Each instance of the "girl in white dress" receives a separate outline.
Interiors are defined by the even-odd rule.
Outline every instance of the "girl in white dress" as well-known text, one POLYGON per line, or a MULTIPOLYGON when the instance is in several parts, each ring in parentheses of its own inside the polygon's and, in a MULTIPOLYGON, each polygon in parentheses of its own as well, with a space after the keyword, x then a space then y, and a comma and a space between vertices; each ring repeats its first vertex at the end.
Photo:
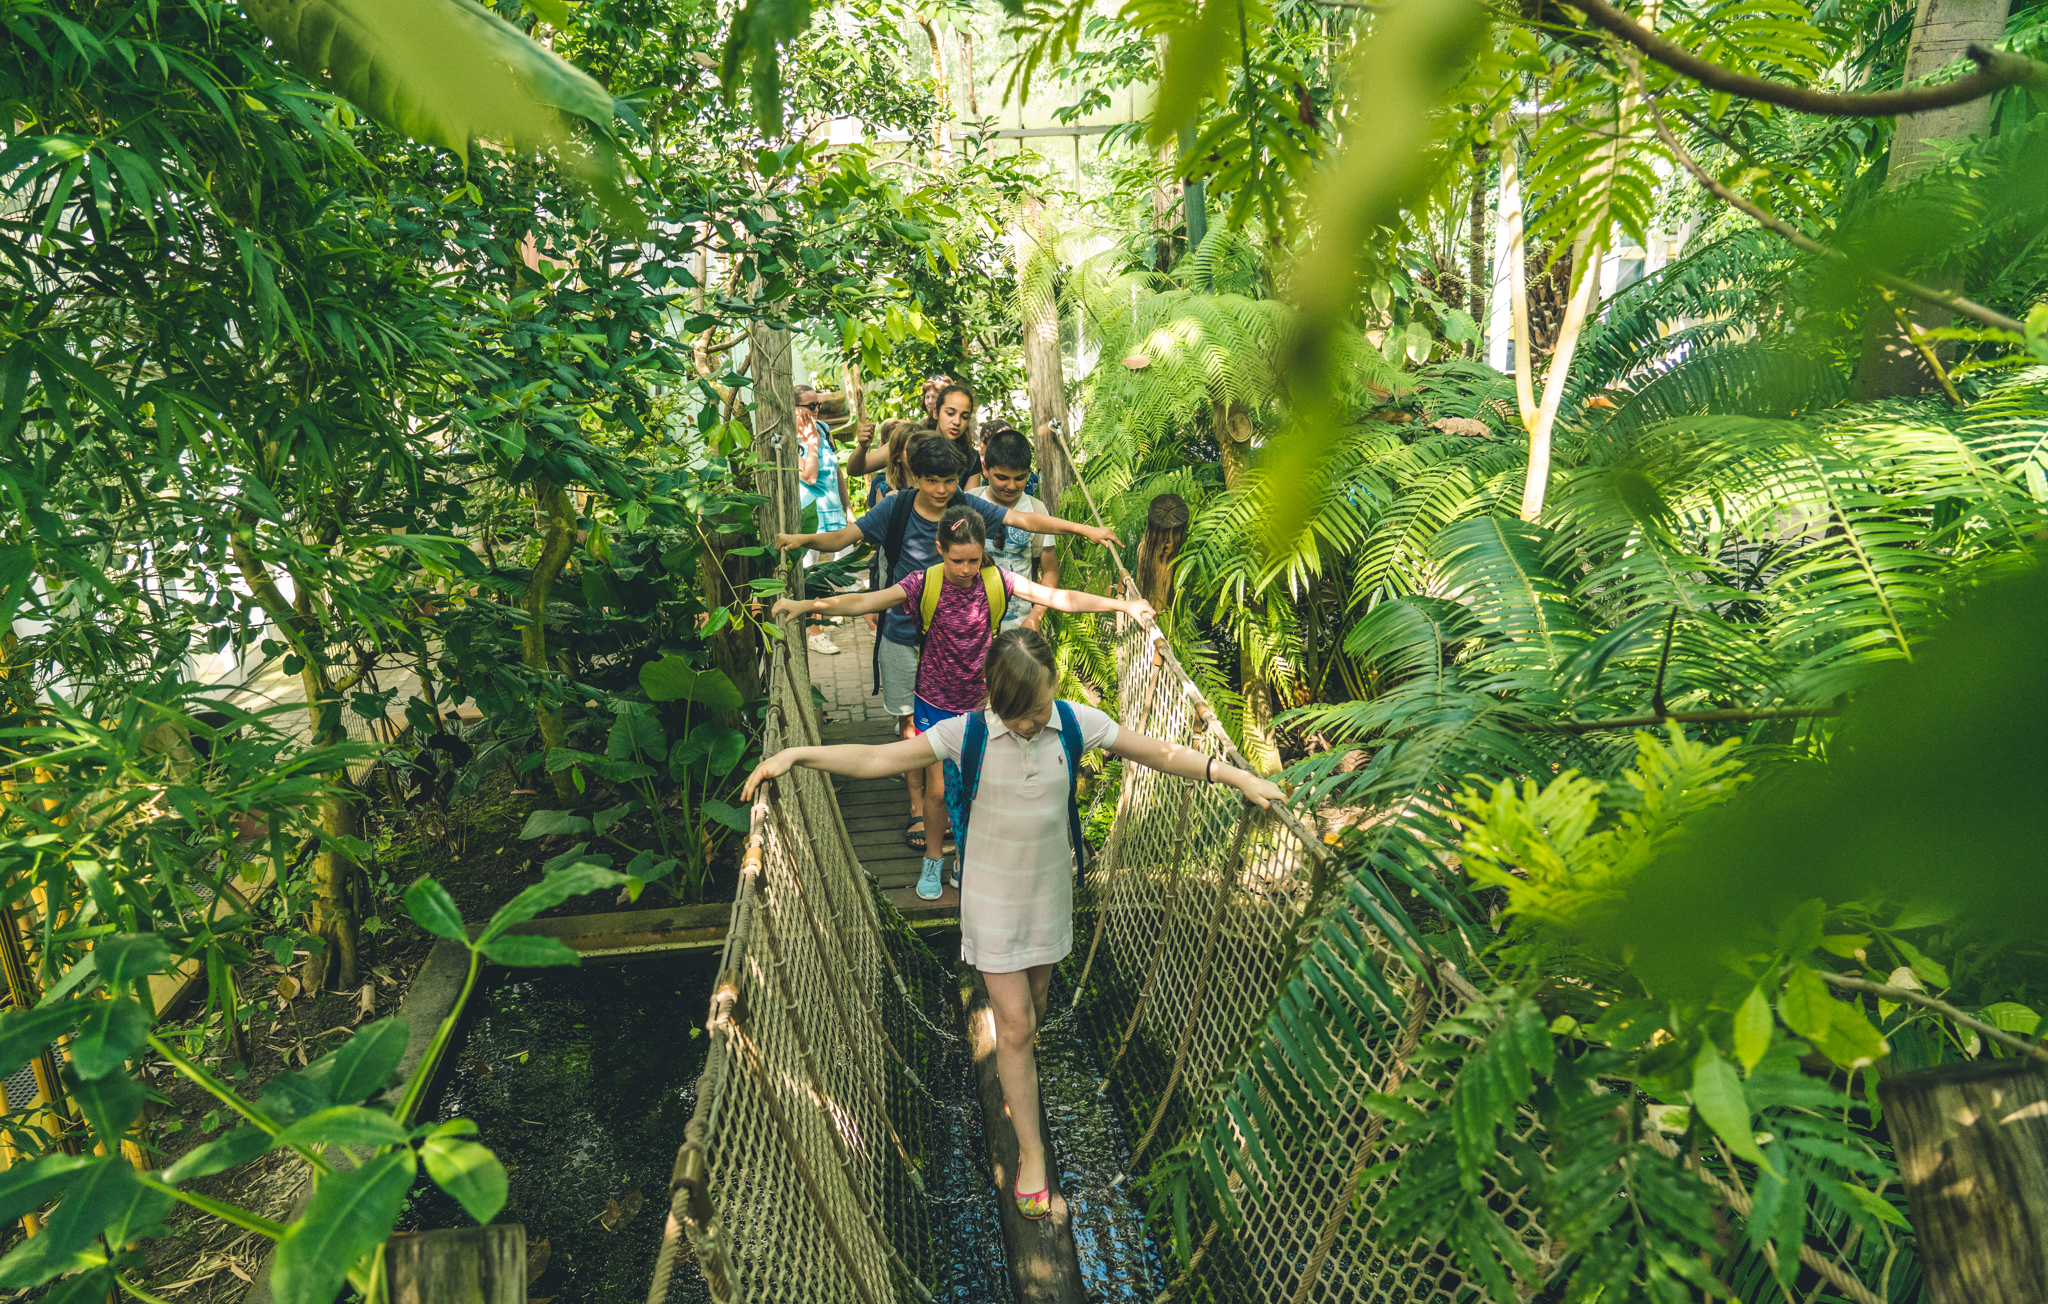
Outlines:
MULTIPOLYGON (((1040 1133, 1033 1037, 1044 1017, 1051 970, 1073 950, 1073 895, 1076 860, 1070 829, 1068 760, 1056 717, 1054 657, 1046 640, 1035 630, 1015 629, 998 635, 986 660, 986 744, 961 849, 961 952, 985 979, 996 1030, 997 1064, 1020 1147, 1014 1199, 1025 1217, 1042 1218, 1051 1212, 1044 1146, 1040 1133)), ((911 739, 880 746, 852 745, 788 748, 764 760, 744 785, 750 801, 761 781, 800 765, 849 777, 880 778, 960 759, 972 715, 958 715, 911 739)), ((1097 748, 1168 774, 1233 785, 1263 809, 1285 795, 1275 783, 1193 749, 1123 729, 1106 714, 1084 704, 1068 703, 1086 749, 1097 748)))

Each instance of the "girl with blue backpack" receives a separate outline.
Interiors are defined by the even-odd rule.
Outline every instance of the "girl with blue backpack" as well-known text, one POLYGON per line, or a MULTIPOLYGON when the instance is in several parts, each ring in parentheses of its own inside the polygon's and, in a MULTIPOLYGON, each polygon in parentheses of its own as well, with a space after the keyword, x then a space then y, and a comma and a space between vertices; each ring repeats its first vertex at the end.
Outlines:
POLYGON ((1037 1220, 1051 1212, 1044 1145, 1040 1130, 1033 1037, 1044 1018, 1051 968, 1073 950, 1073 892, 1081 883, 1087 848, 1082 836, 1076 790, 1082 753, 1094 747, 1166 774, 1235 786, 1262 809, 1286 796, 1277 784, 1193 749, 1128 730, 1094 707, 1057 699, 1052 648, 1038 631, 1014 628, 997 636, 985 662, 986 708, 944 720, 915 737, 880 746, 848 745, 788 748, 764 760, 748 779, 743 792, 749 801, 763 779, 781 777, 796 765, 854 778, 881 778, 952 760, 960 766, 967 823, 961 831, 961 957, 984 975, 996 1029, 997 1065, 1020 1146, 1015 1198, 1022 1215, 1037 1220))

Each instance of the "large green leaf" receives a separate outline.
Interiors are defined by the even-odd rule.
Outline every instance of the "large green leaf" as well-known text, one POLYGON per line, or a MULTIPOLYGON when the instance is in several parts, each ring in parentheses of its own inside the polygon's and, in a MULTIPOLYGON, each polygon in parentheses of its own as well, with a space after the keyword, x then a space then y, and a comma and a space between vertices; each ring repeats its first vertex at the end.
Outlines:
POLYGON ((110 1073, 95 1079, 82 1079, 68 1070, 65 1074, 67 1089, 103 1143, 112 1146, 125 1135, 129 1126, 141 1112, 148 1094, 141 1084, 124 1072, 110 1073))
POLYGON ((724 672, 717 670, 698 670, 681 657, 671 655, 643 665, 639 673, 640 685, 649 698, 657 702, 683 700, 719 709, 736 709, 744 703, 738 689, 724 672))
POLYGON ((382 1090, 390 1081, 404 1055, 409 1039, 409 1024, 394 1017, 379 1020, 359 1028, 347 1042, 307 1067, 305 1075, 324 1086, 329 1096, 338 1104, 355 1104, 382 1090))
POLYGON ((636 755, 661 756, 667 749, 668 743, 658 719, 645 708, 627 711, 616 717, 607 739, 607 758, 617 761, 632 760, 636 755))
POLYGON ((308 1115, 289 1126, 279 1139, 279 1143, 302 1147, 321 1145, 337 1145, 359 1147, 375 1147, 405 1144, 410 1132, 388 1113, 355 1105, 337 1105, 308 1115))
POLYGON ((728 101, 734 97, 744 77, 757 124, 767 136, 783 135, 781 64, 784 57, 780 48, 794 41, 810 24, 812 0, 747 0, 732 20, 721 64, 721 79, 728 101))
POLYGON ((593 184, 617 223, 638 229, 640 218, 624 188, 617 156, 603 140, 575 133, 568 119, 581 118, 601 130, 610 127, 613 99, 596 80, 565 62, 489 10, 464 0, 248 0, 244 7, 287 57, 310 72, 330 78, 339 92, 377 120, 414 139, 447 148, 466 160, 472 140, 495 139, 519 149, 554 149, 570 172, 593 184))
POLYGON ((1702 1047, 1695 1062, 1691 1094, 1695 1112, 1714 1132, 1732 1153, 1761 1165, 1766 1164, 1751 1127, 1751 1112, 1741 1080, 1733 1067, 1720 1058, 1712 1043, 1702 1047))
POLYGON ((93 956, 100 975, 110 988, 170 969, 176 954, 165 939, 153 932, 104 938, 94 947, 93 956))
POLYGON ((68 1001, 26 1010, 12 1010, 0 1015, 0 1076, 12 1074, 69 1029, 88 1008, 85 1002, 68 1001))
MULTIPOLYGON (((1776 949, 1776 910, 1789 901, 1924 903, 1945 908, 1941 916, 1997 935, 2036 936, 2048 925, 2048 879, 2013 869, 2048 859, 2048 828, 2033 813, 2048 778, 2048 760, 2034 723, 2048 708, 2048 574, 2037 569, 1983 590, 1949 626, 1852 703, 1842 718, 1828 764, 1794 770, 1753 796, 1706 820, 1634 879, 1600 940, 1617 950, 1635 948, 1634 972, 1660 994, 1704 994, 1727 972, 1724 956, 1776 949)), ((1796 973, 1779 1011, 1797 1031, 1824 1039, 1837 1031, 1832 997, 1824 1010, 1818 977, 1796 973)), ((1875 1044, 1843 1019, 1844 1049, 1875 1044)))
POLYGON ((7 1223, 39 1207, 78 1178, 82 1170, 99 1161, 90 1156, 73 1156, 60 1151, 46 1154, 32 1161, 19 1162, 0 1172, 0 1223, 7 1223))
POLYGON ((462 941, 467 938, 459 908, 449 893, 431 877, 423 877, 408 888, 404 896, 404 903, 409 915, 431 934, 450 940, 462 941))
POLYGON ((87 1248, 101 1231, 125 1214, 138 1196, 146 1191, 126 1157, 115 1154, 102 1157, 70 1183, 55 1210, 45 1220, 44 1235, 51 1238, 53 1252, 67 1254, 87 1248))
POLYGON ((481 1145, 444 1134, 438 1129, 422 1145, 421 1154, 430 1177, 459 1202, 478 1223, 487 1225, 503 1207, 508 1194, 508 1182, 505 1170, 490 1150, 481 1145))
POLYGON ((125 996, 110 1000, 93 1002, 70 1045, 73 1066, 82 1078, 97 1078, 120 1069, 126 1060, 145 1044, 150 1028, 149 1016, 136 1000, 125 996))
POLYGON ((487 942, 500 936, 513 925, 528 920, 574 896, 623 883, 625 876, 616 871, 589 863, 579 863, 549 872, 542 882, 525 889, 496 913, 485 928, 479 940, 487 942))
POLYGON ((408 1147, 377 1156, 359 1168, 322 1177, 304 1216, 279 1240, 272 1266, 271 1287, 278 1304, 332 1304, 352 1266, 389 1236, 415 1173, 415 1157, 408 1147))
POLYGON ((269 1133, 253 1125, 243 1125, 189 1151, 163 1172, 163 1180, 174 1185, 224 1171, 250 1161, 272 1148, 276 1143, 269 1133))
POLYGON ((569 811, 555 810, 536 810, 529 815, 518 836, 523 839, 532 839, 549 836, 570 835, 590 832, 592 827, 589 819, 569 811))
POLYGON ((539 967, 581 964, 580 955, 558 939, 552 937, 509 934, 486 941, 481 948, 486 958, 495 963, 512 967, 539 967))

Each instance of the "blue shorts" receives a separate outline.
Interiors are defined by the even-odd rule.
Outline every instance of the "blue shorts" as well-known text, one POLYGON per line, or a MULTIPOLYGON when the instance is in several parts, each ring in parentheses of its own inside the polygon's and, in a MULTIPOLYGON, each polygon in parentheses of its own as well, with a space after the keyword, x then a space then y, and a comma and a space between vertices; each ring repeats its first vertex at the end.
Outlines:
MULTIPOLYGON (((947 760, 943 764, 944 786, 944 798, 956 844, 960 841, 960 831, 964 826, 964 806, 963 779, 957 764, 947 760)), ((914 696, 913 727, 919 735, 946 720, 965 714, 964 712, 945 711, 933 706, 920 696, 914 696)))

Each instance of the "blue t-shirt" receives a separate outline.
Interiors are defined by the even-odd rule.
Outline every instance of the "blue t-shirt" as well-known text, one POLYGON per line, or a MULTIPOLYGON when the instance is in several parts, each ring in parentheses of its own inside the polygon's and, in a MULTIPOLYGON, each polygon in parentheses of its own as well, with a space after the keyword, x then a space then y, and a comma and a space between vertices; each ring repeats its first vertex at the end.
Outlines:
MULTIPOLYGON (((910 504, 902 547, 885 581, 892 587, 913 571, 921 571, 941 561, 936 548, 937 522, 926 518, 910 504)), ((889 521, 897 494, 891 494, 855 522, 864 539, 880 550, 886 545, 889 521)), ((915 646, 918 640, 916 619, 898 607, 883 613, 880 629, 883 637, 895 643, 915 646)), ((1008 508, 964 493, 952 501, 965 503, 981 514, 988 532, 993 535, 1002 531, 1008 508)), ((906 489, 897 493, 914 494, 916 490, 906 489)))
POLYGON ((840 472, 835 452, 828 438, 821 435, 819 442, 817 479, 815 484, 798 481, 800 500, 802 507, 815 507, 817 514, 817 532, 826 533, 841 529, 848 523, 844 506, 840 501, 838 480, 840 472))

